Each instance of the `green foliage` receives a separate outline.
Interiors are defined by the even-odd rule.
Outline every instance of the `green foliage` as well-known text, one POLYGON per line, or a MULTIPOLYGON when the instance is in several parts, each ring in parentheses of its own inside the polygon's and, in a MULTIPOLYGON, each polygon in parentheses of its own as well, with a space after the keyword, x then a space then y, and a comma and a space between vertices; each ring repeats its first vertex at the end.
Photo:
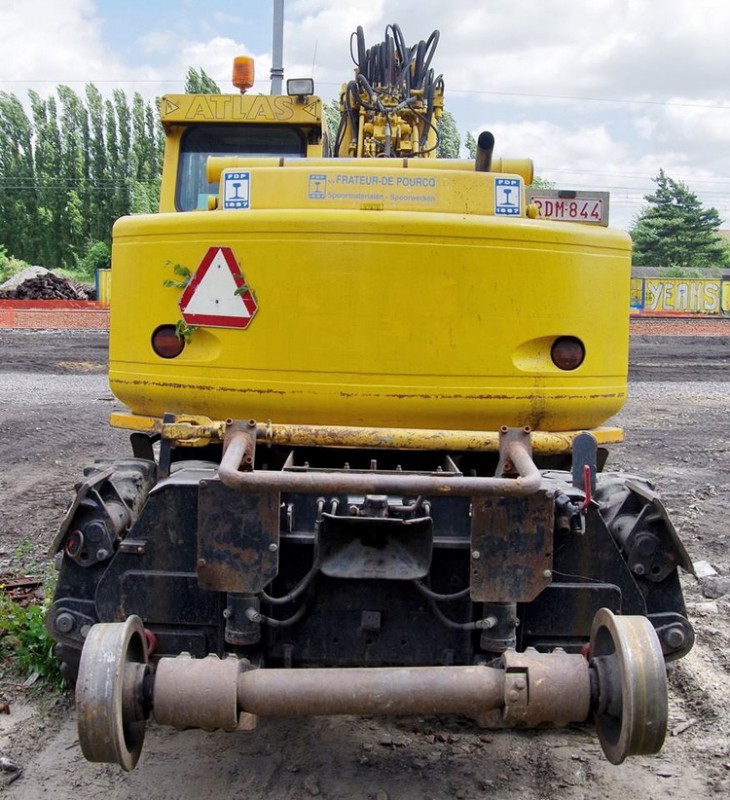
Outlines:
POLYGON ((555 182, 544 179, 539 176, 535 175, 531 184, 534 188, 547 189, 554 189, 556 186, 555 182))
POLYGON ((439 141, 436 155, 440 158, 458 158, 461 144, 459 132, 453 115, 448 111, 443 111, 442 115, 437 126, 439 141))
POLYGON ((467 131, 465 139, 465 146, 470 159, 476 159, 477 143, 476 139, 471 131, 467 131))
POLYGON ((199 326, 193 326, 189 325, 182 319, 176 323, 175 332, 177 337, 184 340, 186 344, 190 343, 193 333, 197 330, 199 326))
POLYGON ((42 605, 34 604, 23 607, 6 596, 4 592, 0 591, 0 660, 15 660, 20 668, 27 674, 37 673, 49 681, 57 684, 61 684, 58 662, 54 655, 55 643, 47 632, 45 626, 45 617, 49 601, 42 605))
MULTIPOLYGON (((175 275, 178 276, 179 280, 169 279, 162 280, 164 288, 176 288, 180 290, 184 290, 192 280, 193 274, 190 269, 183 265, 167 260, 165 266, 171 267, 175 275)), ((200 327, 188 325, 182 318, 176 322, 175 331, 177 337, 184 340, 186 344, 190 343, 193 333, 200 327)))
POLYGON ((218 85, 205 71, 202 67, 197 70, 191 66, 187 72, 184 90, 185 94, 220 94, 221 91, 218 85))
POLYGON ((157 210, 159 199, 163 135, 156 110, 136 92, 130 100, 121 90, 114 90, 111 99, 105 99, 93 84, 88 84, 81 95, 61 84, 48 98, 30 90, 28 108, 13 94, 0 91, 0 241, 22 261, 43 265, 50 269, 87 270, 80 278, 89 277, 90 269, 86 264, 90 243, 110 243, 112 225, 120 215, 157 210))
POLYGON ((6 247, 0 243, 0 283, 3 283, 16 274, 29 266, 28 263, 8 255, 6 247))
POLYGON ((682 270, 682 276, 686 275, 688 270, 725 268, 730 265, 729 250, 717 232, 721 222, 719 212, 714 208, 705 209, 698 197, 683 183, 672 179, 662 169, 654 180, 657 186, 655 193, 644 196, 649 205, 642 210, 630 232, 634 247, 633 264, 640 266, 653 266, 673 270, 682 270))
POLYGON ((340 105, 338 100, 334 99, 323 106, 323 111, 325 124, 325 128, 329 142, 333 155, 337 155, 334 151, 337 139, 337 133, 340 121, 340 105))
POLYGON ((186 288, 192 278, 192 271, 183 265, 167 260, 164 265, 171 267, 175 275, 177 275, 181 280, 177 280, 167 279, 163 281, 163 286, 166 288, 177 288, 183 290, 186 288))
POLYGON ((102 269, 110 267, 111 257, 111 253, 109 245, 104 240, 91 243, 83 257, 76 257, 75 270, 78 279, 85 280, 93 280, 97 269, 102 269))

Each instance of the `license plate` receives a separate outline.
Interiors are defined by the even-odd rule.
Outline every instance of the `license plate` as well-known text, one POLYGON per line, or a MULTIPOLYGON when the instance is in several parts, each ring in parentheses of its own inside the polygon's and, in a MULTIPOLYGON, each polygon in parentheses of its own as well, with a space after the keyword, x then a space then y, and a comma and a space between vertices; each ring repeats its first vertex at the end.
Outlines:
POLYGON ((609 210, 609 193, 605 192, 576 191, 545 189, 531 189, 527 187, 527 203, 537 206, 539 218, 566 221, 588 223, 607 226, 609 210))

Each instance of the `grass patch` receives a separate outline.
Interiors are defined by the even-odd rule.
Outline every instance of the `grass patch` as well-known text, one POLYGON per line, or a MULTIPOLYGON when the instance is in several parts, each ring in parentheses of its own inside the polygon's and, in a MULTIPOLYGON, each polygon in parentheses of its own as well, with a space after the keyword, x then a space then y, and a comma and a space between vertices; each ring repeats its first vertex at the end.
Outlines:
POLYGON ((46 599, 41 602, 19 603, 7 596, 0 581, 0 662, 27 677, 36 674, 46 683, 52 686, 60 687, 64 684, 59 669, 59 663, 54 654, 55 643, 46 630, 45 619, 52 594, 47 585, 45 589, 46 599))

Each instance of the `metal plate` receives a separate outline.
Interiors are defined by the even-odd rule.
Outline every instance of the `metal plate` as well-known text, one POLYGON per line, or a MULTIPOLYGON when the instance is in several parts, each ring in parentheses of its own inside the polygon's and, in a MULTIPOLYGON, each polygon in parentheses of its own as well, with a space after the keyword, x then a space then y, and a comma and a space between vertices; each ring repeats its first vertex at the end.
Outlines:
POLYGON ((278 574, 279 522, 280 495, 276 492, 263 492, 249 493, 226 488, 218 479, 199 483, 198 512, 198 557, 197 566, 198 582, 202 588, 216 591, 252 594, 260 592, 278 574))
POLYGON ((537 206, 540 218, 562 221, 579 222, 607 226, 609 211, 609 193, 596 191, 582 191, 547 189, 533 189, 527 187, 527 203, 537 206))
POLYGON ((319 540, 319 548, 322 573, 331 577, 354 579, 373 579, 412 580, 426 577, 431 566, 433 539, 433 523, 430 517, 404 521, 397 519, 343 517, 324 514, 319 540))
POLYGON ((472 506, 471 561, 471 597, 473 601, 490 602, 530 602, 551 582, 553 546, 554 508, 552 494, 543 492, 521 498, 493 498, 475 499, 472 506))

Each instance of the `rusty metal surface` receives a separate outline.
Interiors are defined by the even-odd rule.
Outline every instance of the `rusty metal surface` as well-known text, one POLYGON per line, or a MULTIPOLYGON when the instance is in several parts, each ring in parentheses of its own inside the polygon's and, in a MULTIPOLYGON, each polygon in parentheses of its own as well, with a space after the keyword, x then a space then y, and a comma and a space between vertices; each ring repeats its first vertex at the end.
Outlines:
POLYGON ((25 606, 30 604, 35 601, 40 601, 39 591, 43 585, 43 579, 36 577, 12 577, 0 574, 0 592, 17 604, 25 606))
POLYGON ((552 492, 539 492, 526 497, 475 498, 472 505, 471 554, 471 597, 473 601, 490 602, 530 602, 550 583, 553 551, 554 505, 552 492))
POLYGON ((332 577, 355 579, 374 579, 411 580, 424 577, 428 574, 431 564, 433 545, 433 520, 429 517, 405 520, 392 518, 350 517, 323 514, 318 541, 321 570, 323 574, 332 577))
POLYGON ((595 616, 590 639, 591 663, 597 672, 598 700, 595 715, 598 737, 605 755, 612 764, 621 764, 628 756, 658 753, 664 743, 668 719, 668 702, 666 668, 660 642, 650 620, 639 615, 617 616, 607 609, 600 609, 595 616))
MULTIPOLYGON (((291 446, 329 446, 378 449, 442 450, 456 452, 496 452, 500 448, 498 431, 445 430, 290 424, 269 422, 256 424, 257 441, 268 446, 280 445, 291 446)), ((203 446, 213 441, 222 441, 227 426, 226 422, 199 416, 176 416, 174 423, 163 423, 160 419, 122 412, 115 412, 110 415, 110 423, 112 427, 160 434, 164 438, 174 442, 203 446)), ((572 451, 573 441, 580 431, 532 431, 532 448, 536 454, 567 454, 572 451)), ((602 426, 591 431, 599 444, 623 442, 623 430, 615 427, 602 426)))
POLYGON ((197 573, 200 587, 214 591, 257 594, 278 574, 279 538, 279 512, 280 500, 278 492, 262 490, 254 493, 234 491, 216 480, 200 481, 198 492, 198 542, 197 573))
POLYGON ((219 468, 219 477, 226 486, 249 492, 294 492, 324 494, 333 494, 423 496, 524 496, 537 492, 542 478, 525 445, 517 441, 510 443, 508 454, 518 474, 517 478, 478 477, 396 474, 333 472, 318 473, 275 471, 259 471, 245 472, 240 469, 247 455, 245 435, 234 429, 225 434, 226 449, 219 468))
POLYGON ((503 671, 482 666, 455 666, 450 667, 317 669, 295 670, 276 669, 242 672, 238 679, 238 696, 241 709, 262 716, 361 714, 385 715, 453 713, 472 716, 480 711, 502 707, 503 699, 503 671))
POLYGON ((503 654, 502 660, 505 670, 505 696, 503 722, 510 727, 533 727, 547 723, 562 725, 585 721, 590 713, 591 687, 589 662, 580 654, 570 654, 558 651, 546 654, 531 649, 521 653, 510 651, 503 654))
POLYGON ((126 771, 133 769, 141 753, 145 732, 144 714, 138 701, 138 690, 148 658, 146 641, 142 622, 138 616, 131 616, 123 623, 103 623, 92 626, 84 644, 76 687, 76 705, 79 742, 85 758, 92 762, 117 763, 126 771))
POLYGON ((214 654, 200 660, 183 655, 176 658, 164 658, 159 661, 155 675, 154 690, 154 716, 157 723, 183 729, 194 727, 210 730, 222 729, 228 731, 236 730, 238 723, 237 685, 238 674, 244 663, 233 657, 221 660, 214 654))
POLYGON ((221 660, 214 656, 196 660, 186 655, 159 660, 154 685, 154 715, 157 722, 179 728, 194 727, 232 731, 240 727, 241 716, 350 715, 461 714, 472 717, 480 724, 491 724, 496 717, 503 726, 530 727, 550 722, 560 724, 586 721, 590 711, 591 692, 589 664, 582 655, 512 651, 504 655, 500 667, 483 666, 278 669, 251 669, 249 662, 231 657, 221 660))

